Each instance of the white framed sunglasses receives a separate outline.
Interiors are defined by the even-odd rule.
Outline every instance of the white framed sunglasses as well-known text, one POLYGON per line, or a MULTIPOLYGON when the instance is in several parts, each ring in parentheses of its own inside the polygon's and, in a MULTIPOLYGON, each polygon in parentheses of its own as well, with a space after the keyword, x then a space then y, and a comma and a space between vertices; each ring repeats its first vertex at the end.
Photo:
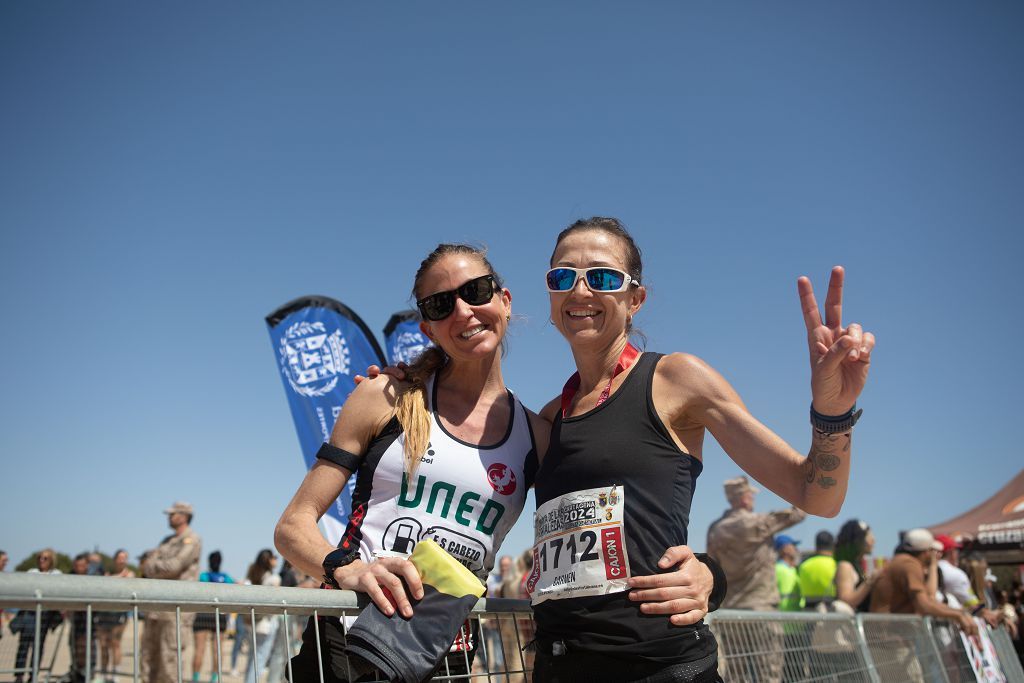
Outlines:
POLYGON ((614 268, 601 266, 586 268, 562 267, 553 268, 546 273, 546 283, 548 291, 556 293, 571 291, 582 277, 591 291, 609 293, 625 291, 630 285, 639 286, 639 281, 633 278, 629 274, 614 268))

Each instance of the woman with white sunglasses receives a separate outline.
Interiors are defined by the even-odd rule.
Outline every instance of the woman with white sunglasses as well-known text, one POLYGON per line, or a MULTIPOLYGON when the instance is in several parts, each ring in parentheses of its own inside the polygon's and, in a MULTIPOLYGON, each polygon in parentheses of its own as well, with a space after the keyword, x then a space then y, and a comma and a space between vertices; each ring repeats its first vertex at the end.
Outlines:
POLYGON ((633 320, 646 300, 639 247, 617 219, 596 217, 574 223, 558 236, 547 276, 552 322, 569 343, 578 369, 558 396, 541 413, 553 423, 551 444, 536 476, 538 517, 534 572, 529 582, 537 627, 537 656, 534 680, 549 683, 572 681, 718 681, 716 641, 703 623, 684 625, 689 618, 659 616, 687 611, 693 600, 661 575, 673 558, 660 556, 665 548, 686 545, 690 503, 701 468, 703 436, 709 431, 742 469, 783 498, 814 515, 836 516, 844 499, 849 476, 852 427, 859 416, 854 404, 864 385, 875 339, 858 324, 841 325, 843 269, 832 269, 823 325, 809 280, 797 281, 810 348, 813 440, 805 458, 752 416, 728 382, 701 360, 684 352, 667 355, 638 351, 629 341, 633 320), (579 531, 581 510, 600 515, 592 526, 600 535, 600 545, 588 546, 579 531))

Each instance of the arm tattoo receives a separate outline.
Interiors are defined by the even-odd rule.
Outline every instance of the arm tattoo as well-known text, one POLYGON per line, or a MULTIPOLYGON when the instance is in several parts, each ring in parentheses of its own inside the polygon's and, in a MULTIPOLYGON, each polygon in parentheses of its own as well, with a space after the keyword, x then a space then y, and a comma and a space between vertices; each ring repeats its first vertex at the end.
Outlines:
POLYGON ((808 455, 804 467, 807 483, 817 483, 821 488, 826 489, 836 485, 836 479, 818 473, 831 472, 839 468, 841 461, 841 456, 849 453, 852 432, 847 432, 832 434, 814 430, 811 449, 808 455))

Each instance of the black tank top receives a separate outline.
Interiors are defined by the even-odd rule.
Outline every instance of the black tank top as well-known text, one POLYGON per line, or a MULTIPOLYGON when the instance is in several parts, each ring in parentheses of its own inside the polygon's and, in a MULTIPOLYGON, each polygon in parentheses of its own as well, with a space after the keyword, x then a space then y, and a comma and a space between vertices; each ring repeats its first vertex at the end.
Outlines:
MULTIPOLYGON (((654 371, 662 354, 643 353, 621 386, 601 405, 584 414, 563 419, 559 413, 554 423, 550 447, 538 472, 535 486, 537 506, 572 491, 622 484, 624 492, 624 516, 627 552, 631 576, 663 573, 656 564, 668 547, 686 544, 692 494, 703 463, 679 449, 656 412, 651 390, 654 371)), ((682 627, 672 626, 667 615, 643 615, 625 591, 606 595, 549 600, 534 606, 539 639, 564 642, 568 650, 586 650, 668 664, 698 660, 716 651, 715 641, 704 623, 682 627)))

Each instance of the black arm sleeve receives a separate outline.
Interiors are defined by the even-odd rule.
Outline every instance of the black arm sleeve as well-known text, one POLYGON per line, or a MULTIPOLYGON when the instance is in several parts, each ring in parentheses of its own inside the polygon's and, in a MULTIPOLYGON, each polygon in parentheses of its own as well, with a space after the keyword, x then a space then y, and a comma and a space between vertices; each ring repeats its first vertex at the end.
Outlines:
POLYGON ((318 451, 316 455, 316 459, 322 459, 342 467, 352 472, 357 472, 361 458, 360 456, 334 446, 329 443, 325 442, 318 451))

